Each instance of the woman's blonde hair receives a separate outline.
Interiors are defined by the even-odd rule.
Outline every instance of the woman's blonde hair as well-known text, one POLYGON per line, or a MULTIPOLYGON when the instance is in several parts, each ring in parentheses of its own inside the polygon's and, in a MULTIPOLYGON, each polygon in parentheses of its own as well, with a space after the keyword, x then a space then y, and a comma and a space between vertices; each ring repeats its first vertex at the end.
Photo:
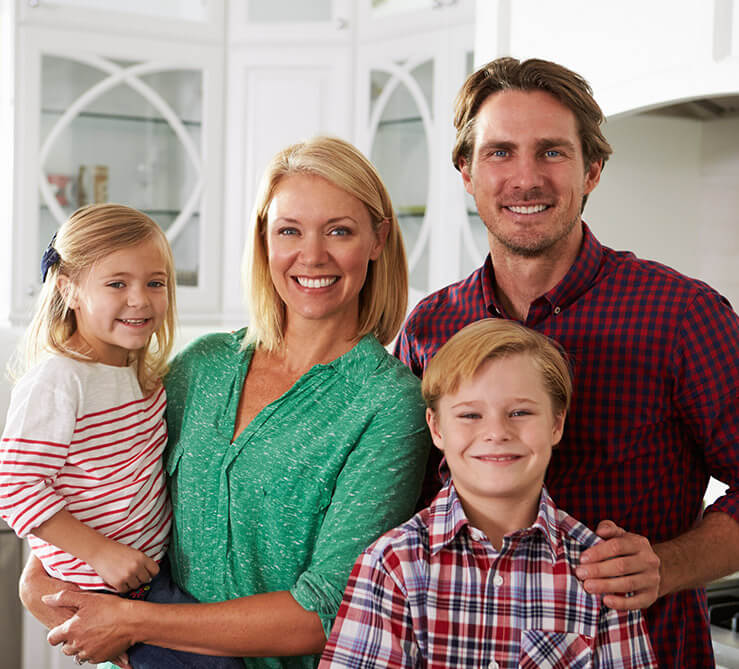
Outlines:
POLYGON ((170 246, 161 228, 150 218, 138 210, 118 204, 96 204, 81 208, 74 212, 58 231, 50 247, 58 253, 58 260, 49 266, 37 303, 35 313, 25 334, 19 359, 10 371, 15 379, 38 362, 44 353, 56 353, 80 360, 92 360, 82 353, 69 347, 69 340, 77 328, 75 314, 68 306, 68 301, 60 284, 59 277, 66 276, 72 284, 77 284, 86 270, 111 253, 152 240, 158 244, 166 266, 168 307, 163 323, 141 351, 131 352, 129 363, 136 362, 138 379, 143 391, 149 392, 158 385, 167 370, 167 362, 172 348, 176 318, 174 262, 170 246))
POLYGON ((273 351, 282 344, 285 325, 285 306, 273 284, 269 269, 265 234, 269 207, 279 184, 285 176, 296 174, 315 175, 323 178, 361 201, 369 213, 373 228, 377 234, 387 220, 389 229, 384 247, 379 258, 369 263, 367 276, 359 296, 358 337, 372 332, 383 345, 390 343, 397 333, 405 317, 407 302, 408 281, 406 257, 398 222, 388 193, 380 177, 368 159, 350 143, 337 138, 319 136, 310 140, 294 144, 277 153, 265 170, 251 219, 252 232, 245 249, 242 277, 245 295, 251 316, 247 341, 273 351))
POLYGON ((569 408, 572 394, 572 381, 567 356, 560 344, 546 336, 513 321, 496 318, 480 320, 461 329, 440 348, 426 367, 422 382, 422 393, 428 407, 435 411, 442 396, 455 393, 462 383, 472 378, 487 361, 518 354, 527 355, 540 372, 547 392, 550 397, 555 415, 566 414, 569 408))

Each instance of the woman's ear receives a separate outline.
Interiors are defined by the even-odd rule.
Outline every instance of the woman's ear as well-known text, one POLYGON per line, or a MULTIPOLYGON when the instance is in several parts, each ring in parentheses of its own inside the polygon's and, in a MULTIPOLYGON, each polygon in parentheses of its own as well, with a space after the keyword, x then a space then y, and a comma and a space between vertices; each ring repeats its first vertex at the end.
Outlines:
POLYGON ((61 274, 56 278, 56 285, 65 302, 67 308, 71 310, 78 308, 79 304, 76 287, 75 285, 68 276, 61 274))
POLYGON ((377 260, 380 256, 386 244, 390 228, 390 220, 385 217, 380 223, 375 231, 376 241, 371 252, 370 257, 371 260, 377 260))
POLYGON ((444 452, 442 435, 441 435, 438 417, 437 413, 432 408, 426 408, 426 421, 434 444, 440 451, 444 452))

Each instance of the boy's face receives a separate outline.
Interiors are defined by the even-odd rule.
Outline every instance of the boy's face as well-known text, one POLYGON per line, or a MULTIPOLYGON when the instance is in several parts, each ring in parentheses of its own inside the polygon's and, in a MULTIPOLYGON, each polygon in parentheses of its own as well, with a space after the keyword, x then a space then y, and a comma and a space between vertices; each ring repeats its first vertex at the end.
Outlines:
POLYGON ((538 500, 553 446, 561 439, 564 423, 564 415, 555 416, 550 397, 545 388, 542 376, 528 355, 516 354, 486 362, 473 377, 462 383, 456 392, 440 397, 436 411, 427 410, 427 420, 434 443, 445 455, 457 490, 463 502, 483 506, 488 502, 500 501, 523 502, 538 500))

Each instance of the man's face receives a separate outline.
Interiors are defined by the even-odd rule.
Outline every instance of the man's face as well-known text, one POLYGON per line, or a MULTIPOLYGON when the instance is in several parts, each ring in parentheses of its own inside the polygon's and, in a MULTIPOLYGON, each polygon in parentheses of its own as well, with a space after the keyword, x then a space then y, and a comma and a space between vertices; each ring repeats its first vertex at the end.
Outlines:
POLYGON ((517 256, 534 257, 555 251, 580 235, 579 222, 583 196, 591 192, 600 180, 601 163, 595 163, 586 169, 574 113, 548 93, 541 91, 506 90, 494 94, 487 98, 478 111, 474 133, 474 149, 471 163, 459 161, 465 188, 474 197, 478 211, 487 228, 491 249, 497 247, 517 256))

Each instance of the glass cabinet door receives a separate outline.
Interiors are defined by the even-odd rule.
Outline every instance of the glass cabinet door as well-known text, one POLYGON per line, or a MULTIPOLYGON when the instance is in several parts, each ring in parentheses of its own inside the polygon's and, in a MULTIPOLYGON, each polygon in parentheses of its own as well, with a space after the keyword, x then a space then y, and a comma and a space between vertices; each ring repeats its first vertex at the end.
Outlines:
POLYGON ((202 72, 192 69, 163 69, 143 62, 112 60, 92 56, 66 57, 43 54, 41 61, 40 166, 39 257, 54 231, 77 207, 96 202, 119 202, 144 211, 166 231, 175 255, 178 285, 196 286, 199 282, 200 209, 203 181, 201 159, 201 111, 203 92, 202 72))
POLYGON ((18 30, 17 116, 15 146, 16 195, 13 214, 12 289, 11 320, 24 323, 40 286, 38 262, 54 231, 81 205, 100 202, 115 202, 142 210, 163 228, 173 248, 177 274, 179 312, 191 321, 211 318, 221 309, 222 172, 223 46, 173 42, 146 38, 21 26, 18 30))
POLYGON ((424 295, 428 290, 428 271, 430 219, 426 212, 429 199, 432 129, 433 60, 414 61, 408 60, 373 68, 370 73, 370 95, 371 113, 369 125, 370 145, 370 157, 386 184, 398 217, 408 257, 410 289, 424 295))

